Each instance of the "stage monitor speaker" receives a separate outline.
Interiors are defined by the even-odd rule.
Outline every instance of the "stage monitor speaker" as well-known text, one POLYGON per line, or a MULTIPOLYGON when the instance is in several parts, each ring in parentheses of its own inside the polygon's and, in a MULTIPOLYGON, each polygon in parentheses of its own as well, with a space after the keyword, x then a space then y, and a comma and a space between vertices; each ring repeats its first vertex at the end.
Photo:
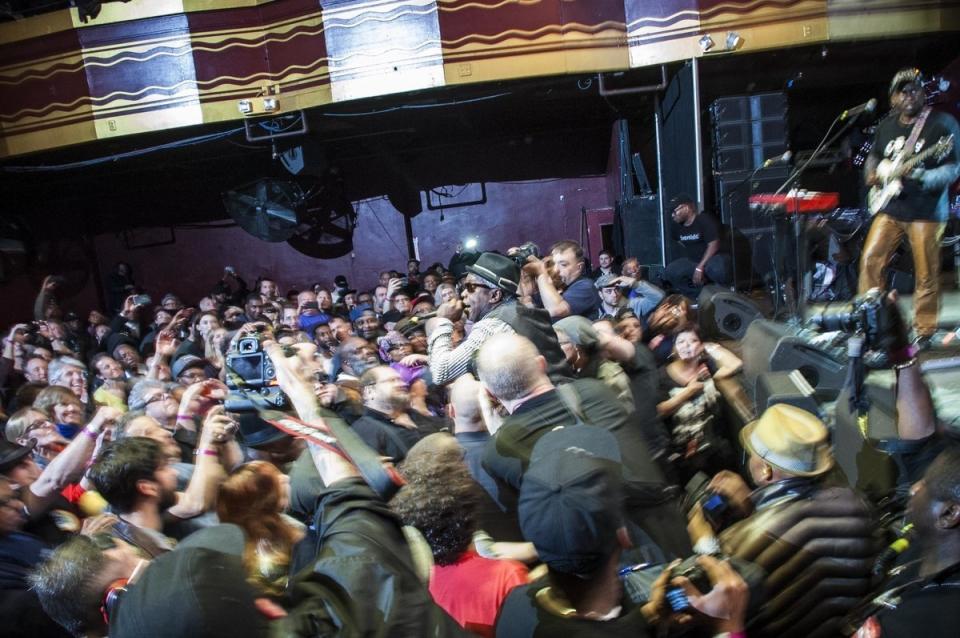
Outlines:
POLYGON ((744 373, 747 390, 756 398, 757 380, 760 374, 769 371, 785 371, 798 370, 814 389, 816 398, 821 401, 835 399, 843 387, 846 376, 846 364, 842 357, 811 344, 797 334, 797 330, 785 324, 759 318, 750 324, 742 342, 742 359, 744 363, 744 373))
POLYGON ((758 415, 774 404, 788 404, 808 411, 819 416, 819 406, 814 396, 814 389, 806 380, 799 370, 760 373, 757 379, 755 404, 758 415))
POLYGON ((743 338, 750 323, 754 320, 763 317, 760 309, 748 298, 717 285, 710 285, 703 288, 698 298, 700 328, 704 339, 724 339, 739 340, 743 338))
MULTIPOLYGON (((901 477, 893 460, 888 453, 906 444, 898 438, 896 408, 895 379, 893 371, 873 371, 866 377, 864 391, 870 403, 868 413, 866 437, 861 433, 856 414, 849 409, 848 393, 845 389, 838 398, 835 411, 834 454, 837 462, 851 485, 863 491, 872 498, 882 497, 898 487, 902 494, 921 476, 901 477)), ((957 388, 960 388, 960 358, 929 360, 921 366, 935 404, 938 420, 946 430, 956 431, 960 424, 960 403, 956 399, 957 388)))
POLYGON ((623 249, 626 256, 636 257, 640 265, 658 265, 662 263, 662 256, 660 234, 659 204, 656 196, 629 198, 619 203, 620 211, 620 218, 623 230, 623 249))

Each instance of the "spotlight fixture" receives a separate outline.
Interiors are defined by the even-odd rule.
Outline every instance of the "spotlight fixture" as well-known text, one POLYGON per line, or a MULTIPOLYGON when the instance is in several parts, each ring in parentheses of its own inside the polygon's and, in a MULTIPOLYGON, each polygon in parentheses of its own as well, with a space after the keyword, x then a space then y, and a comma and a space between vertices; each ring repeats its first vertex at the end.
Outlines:
POLYGON ((726 51, 733 51, 740 47, 743 43, 743 39, 737 32, 731 31, 727 33, 725 44, 726 51))
POLYGON ((464 248, 469 251, 473 251, 478 246, 478 241, 476 237, 468 237, 464 242, 464 248))
POLYGON ((706 53, 712 49, 715 44, 711 37, 707 33, 701 36, 698 42, 702 52, 706 53))

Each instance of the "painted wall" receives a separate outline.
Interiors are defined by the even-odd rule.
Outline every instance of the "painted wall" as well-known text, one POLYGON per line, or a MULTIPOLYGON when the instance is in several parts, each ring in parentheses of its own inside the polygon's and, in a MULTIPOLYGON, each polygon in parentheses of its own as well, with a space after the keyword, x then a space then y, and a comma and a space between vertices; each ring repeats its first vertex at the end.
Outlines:
MULTIPOLYGON (((119 236, 101 235, 94 240, 101 271, 107 273, 118 260, 132 264, 136 279, 157 301, 164 292, 173 291, 192 302, 207 293, 226 265, 233 265, 250 286, 259 273, 271 273, 283 290, 319 281, 331 286, 334 276, 344 274, 353 285, 363 287, 373 285, 381 269, 405 269, 407 256, 403 219, 385 198, 359 202, 353 254, 334 260, 316 260, 296 252, 285 243, 273 244, 261 241, 236 228, 177 230, 175 244, 129 250, 119 236)), ((487 184, 487 204, 446 210, 441 222, 439 212, 425 210, 412 220, 413 232, 418 241, 421 259, 426 266, 438 260, 446 263, 464 237, 477 236, 480 249, 504 250, 525 240, 534 240, 544 249, 559 239, 581 239, 581 209, 607 206, 607 188, 604 176, 587 178, 487 184)), ((30 317, 35 288, 44 273, 33 273, 0 285, 0 327, 30 317)), ((92 278, 80 292, 64 302, 65 308, 85 313, 97 300, 92 278)))

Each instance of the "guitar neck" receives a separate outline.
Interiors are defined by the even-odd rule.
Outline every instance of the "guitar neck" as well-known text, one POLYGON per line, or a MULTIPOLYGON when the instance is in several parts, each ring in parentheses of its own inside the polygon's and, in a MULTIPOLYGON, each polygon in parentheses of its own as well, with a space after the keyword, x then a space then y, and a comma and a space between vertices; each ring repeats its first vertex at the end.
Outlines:
POLYGON ((941 145, 939 143, 906 160, 896 172, 898 177, 902 176, 910 171, 919 163, 941 150, 941 145))

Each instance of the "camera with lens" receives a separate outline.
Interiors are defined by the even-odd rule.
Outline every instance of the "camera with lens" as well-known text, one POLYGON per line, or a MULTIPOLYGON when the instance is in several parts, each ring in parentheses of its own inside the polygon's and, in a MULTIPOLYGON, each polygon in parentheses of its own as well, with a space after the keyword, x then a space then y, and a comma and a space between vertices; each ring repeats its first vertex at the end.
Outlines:
POLYGON ((524 243, 513 252, 510 256, 521 269, 526 265, 528 257, 535 257, 539 259, 541 256, 539 246, 533 242, 528 241, 524 243))
POLYGON ((249 336, 239 339, 226 358, 227 375, 226 383, 230 391, 225 403, 226 410, 233 412, 253 412, 259 408, 266 409, 283 410, 289 406, 289 399, 280 389, 272 361, 264 350, 259 336, 249 336))
POLYGON ((703 472, 699 472, 690 479, 685 488, 687 509, 691 509, 698 504, 705 519, 716 532, 725 528, 737 520, 737 516, 724 495, 709 488, 710 477, 703 472))
POLYGON ((809 323, 826 332, 838 331, 850 334, 859 333, 864 337, 864 347, 869 349, 876 343, 880 332, 880 320, 879 316, 883 306, 883 293, 878 289, 873 289, 854 299, 851 303, 838 307, 826 306, 822 312, 810 317, 809 323))

